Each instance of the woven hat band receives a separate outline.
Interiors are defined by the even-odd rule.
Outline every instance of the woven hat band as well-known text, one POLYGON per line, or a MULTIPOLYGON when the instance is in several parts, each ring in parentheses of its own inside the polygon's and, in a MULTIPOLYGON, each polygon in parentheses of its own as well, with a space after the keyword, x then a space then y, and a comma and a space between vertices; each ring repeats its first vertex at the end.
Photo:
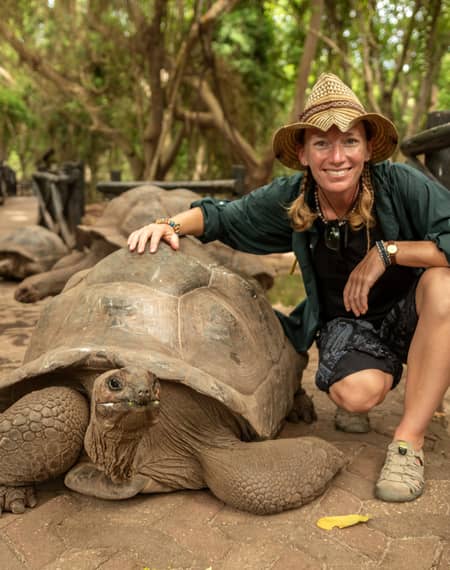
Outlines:
POLYGON ((304 122, 308 121, 311 117, 319 113, 333 109, 340 108, 344 109, 346 108, 358 111, 362 114, 366 113, 364 109, 361 105, 351 101, 347 101, 339 100, 337 101, 332 101, 325 103, 319 103, 310 107, 303 112, 299 117, 298 122, 304 122))

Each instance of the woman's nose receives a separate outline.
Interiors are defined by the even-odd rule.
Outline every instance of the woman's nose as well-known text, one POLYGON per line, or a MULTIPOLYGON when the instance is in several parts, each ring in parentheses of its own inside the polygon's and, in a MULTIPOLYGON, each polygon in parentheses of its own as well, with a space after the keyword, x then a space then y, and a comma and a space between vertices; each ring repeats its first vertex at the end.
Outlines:
POLYGON ((335 142, 331 147, 331 160, 336 163, 342 162, 345 159, 345 155, 343 145, 338 142, 335 142))

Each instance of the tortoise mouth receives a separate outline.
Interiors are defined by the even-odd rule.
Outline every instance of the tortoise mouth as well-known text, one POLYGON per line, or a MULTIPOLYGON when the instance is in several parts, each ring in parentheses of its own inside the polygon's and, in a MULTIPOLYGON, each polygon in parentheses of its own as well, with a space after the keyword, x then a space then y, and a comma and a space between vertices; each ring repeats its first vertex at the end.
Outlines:
POLYGON ((112 402, 97 402, 95 406, 114 411, 114 410, 121 411, 131 410, 136 411, 146 411, 150 409, 155 411, 159 409, 160 403, 159 399, 125 399, 112 402))

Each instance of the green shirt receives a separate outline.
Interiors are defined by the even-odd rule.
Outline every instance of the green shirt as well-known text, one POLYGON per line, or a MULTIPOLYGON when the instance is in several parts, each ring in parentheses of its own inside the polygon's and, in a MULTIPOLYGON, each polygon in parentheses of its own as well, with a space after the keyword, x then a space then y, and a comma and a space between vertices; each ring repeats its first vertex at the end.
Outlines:
MULTIPOLYGON (((285 332, 298 352, 305 352, 311 345, 321 325, 319 298, 312 258, 319 236, 314 225, 308 231, 298 232, 293 230, 287 212, 288 207, 298 195, 303 174, 299 173, 289 177, 282 177, 234 201, 205 198, 194 202, 191 207, 199 206, 203 211, 205 230, 201 240, 207 242, 217 239, 238 250, 255 254, 294 252, 300 266, 307 296, 289 316, 278 314, 285 332)), ((445 253, 450 264, 450 193, 446 188, 430 179, 416 169, 403 164, 384 162, 371 167, 375 196, 375 210, 385 240, 406 241, 431 240, 445 253)))

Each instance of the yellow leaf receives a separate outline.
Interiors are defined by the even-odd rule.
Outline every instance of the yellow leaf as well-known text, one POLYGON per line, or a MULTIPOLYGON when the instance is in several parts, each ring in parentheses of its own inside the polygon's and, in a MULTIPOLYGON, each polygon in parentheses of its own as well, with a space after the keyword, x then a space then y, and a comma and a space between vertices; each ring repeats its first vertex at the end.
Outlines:
POLYGON ((345 528, 363 522, 367 522, 371 517, 368 515, 351 514, 349 515, 335 516, 323 517, 318 520, 316 524, 320 528, 326 530, 330 530, 336 527, 341 528, 345 528))

